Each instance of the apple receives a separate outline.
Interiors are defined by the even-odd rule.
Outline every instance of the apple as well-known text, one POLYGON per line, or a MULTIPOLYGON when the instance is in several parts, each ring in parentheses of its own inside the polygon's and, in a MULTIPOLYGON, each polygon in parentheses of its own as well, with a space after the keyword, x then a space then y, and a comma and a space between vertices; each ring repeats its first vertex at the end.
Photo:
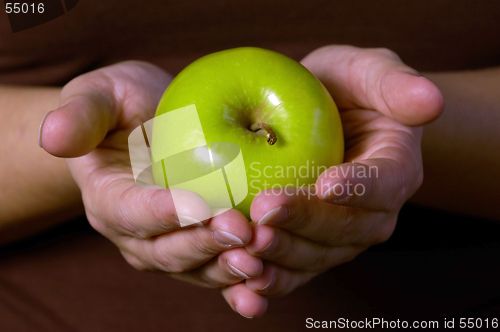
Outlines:
MULTIPOLYGON (((298 62, 274 51, 251 47, 245 47, 221 51, 203 57, 188 65, 171 83, 165 92, 158 106, 155 118, 181 108, 194 104, 207 142, 227 142, 236 144, 241 150, 249 193, 235 207, 249 217, 252 200, 261 190, 272 188, 290 189, 294 187, 311 187, 322 171, 343 161, 344 144, 341 120, 336 106, 331 96, 317 78, 298 62)), ((168 186, 168 175, 165 183, 165 163, 155 162, 152 167, 156 184, 168 186)), ((162 130, 153 128, 153 152, 168 142, 161 141, 162 130)), ((210 158, 202 158, 196 162, 210 167, 210 158)), ((189 146, 190 135, 182 138, 189 146)), ((183 126, 180 122, 176 127, 183 126)))

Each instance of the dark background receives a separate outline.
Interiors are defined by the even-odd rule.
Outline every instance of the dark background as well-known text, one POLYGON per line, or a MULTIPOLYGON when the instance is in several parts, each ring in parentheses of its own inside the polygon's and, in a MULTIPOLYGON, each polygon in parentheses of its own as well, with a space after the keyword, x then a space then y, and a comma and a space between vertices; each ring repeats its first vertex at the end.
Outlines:
MULTIPOLYGON (((268 313, 261 319, 247 320, 232 312, 217 291, 198 288, 154 274, 135 271, 124 262, 116 248, 107 240, 93 231, 84 219, 63 225, 44 234, 0 250, 0 331, 302 331, 307 318, 331 320, 338 318, 360 319, 376 317, 391 319, 409 319, 468 317, 500 318, 500 271, 498 261, 500 250, 500 225, 478 219, 408 206, 403 209, 394 235, 387 243, 374 247, 351 262, 327 272, 288 296, 271 300, 268 313)), ((318 1, 185 1, 82 0, 73 10, 49 22, 14 34, 5 13, 0 13, 0 83, 61 85, 82 72, 125 59, 141 59, 154 62, 174 74, 196 58, 211 52, 238 46, 259 46, 279 51, 298 60, 317 47, 329 44, 348 44, 365 47, 387 47, 397 52, 405 62, 421 71, 468 70, 500 65, 500 1, 318 1)))
POLYGON ((51 0, 35 1, 11 2, 8 0, 4 0, 5 9, 8 3, 13 10, 8 15, 9 20, 13 33, 31 28, 50 21, 62 15, 75 7, 79 0, 51 0), (16 3, 21 10, 16 14, 17 9, 13 9, 16 3))
POLYGON ((92 230, 85 220, 74 221, 37 237, 0 250, 0 327, 5 331, 268 331, 306 331, 306 319, 329 320, 344 318, 355 320, 382 318, 389 320, 412 320, 433 319, 441 323, 454 317, 500 318, 500 268, 498 261, 500 254, 500 224, 408 206, 402 210, 395 233, 388 242, 371 248, 354 260, 317 277, 309 283, 286 297, 271 299, 268 311, 263 317, 251 320, 243 318, 231 310, 217 290, 203 289, 156 274, 136 271, 125 263, 115 246, 92 230))
POLYGON ((257 0, 245 2, 228 0, 203 1, 199 0, 172 1, 156 0, 145 2, 137 0, 84 0, 66 14, 43 25, 16 33, 12 33, 6 14, 0 11, 0 83, 39 84, 63 84, 82 72, 124 59, 142 59, 154 62, 174 74, 200 56, 223 49, 241 46, 257 46, 276 50, 299 60, 314 49, 329 44, 347 44, 364 47, 387 47, 397 52, 407 64, 421 71, 440 71, 473 69, 499 65, 500 45, 498 41, 500 33, 500 3, 494 0, 472 1, 438 0, 396 0, 374 1, 352 0, 315 0, 291 2, 287 0, 257 0))

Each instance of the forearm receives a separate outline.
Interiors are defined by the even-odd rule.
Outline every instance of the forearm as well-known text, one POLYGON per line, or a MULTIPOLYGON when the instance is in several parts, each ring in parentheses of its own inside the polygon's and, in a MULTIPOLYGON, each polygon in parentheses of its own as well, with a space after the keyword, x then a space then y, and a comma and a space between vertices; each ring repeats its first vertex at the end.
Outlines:
POLYGON ((498 205, 498 195, 500 182, 500 68, 484 70, 452 73, 435 73, 425 75, 437 85, 445 97, 446 107, 442 116, 434 122, 425 126, 422 145, 424 162, 424 181, 422 187, 412 199, 414 203, 455 212, 468 214, 500 221, 500 209, 498 205))
POLYGON ((49 111, 57 108, 61 90, 57 88, 45 88, 0 86, 0 104, 2 108, 0 114, 0 139, 2 143, 0 147, 0 208, 0 244, 24 237, 83 213, 83 208, 79 190, 72 178, 67 167, 65 160, 53 157, 38 146, 38 127, 44 115, 49 111))

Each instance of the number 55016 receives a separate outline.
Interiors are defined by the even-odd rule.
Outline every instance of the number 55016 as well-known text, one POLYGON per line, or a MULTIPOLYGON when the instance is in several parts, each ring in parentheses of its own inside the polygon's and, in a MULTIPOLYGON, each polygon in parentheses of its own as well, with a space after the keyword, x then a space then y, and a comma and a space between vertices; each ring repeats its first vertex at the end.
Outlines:
POLYGON ((21 3, 6 3, 6 13, 8 14, 12 13, 17 14, 22 13, 26 14, 27 13, 37 13, 42 14, 44 11, 44 4, 42 3, 35 4, 21 3))

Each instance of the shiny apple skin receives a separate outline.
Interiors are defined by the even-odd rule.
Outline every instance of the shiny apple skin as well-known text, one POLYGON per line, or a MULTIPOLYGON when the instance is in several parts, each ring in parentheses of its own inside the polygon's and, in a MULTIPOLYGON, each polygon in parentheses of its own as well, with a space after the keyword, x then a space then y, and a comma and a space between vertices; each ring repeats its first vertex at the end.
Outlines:
MULTIPOLYGON (((313 185, 319 175, 318 171, 342 163, 344 150, 342 126, 337 108, 331 96, 317 78, 298 62, 278 53, 260 48, 245 47, 222 51, 205 56, 195 61, 185 68, 172 82, 164 94, 157 109, 156 116, 193 104, 196 106, 207 142, 235 142, 242 150, 246 170, 249 194, 236 208, 249 217, 252 200, 259 191, 267 188, 307 186, 313 185), (269 145, 263 132, 255 133, 250 130, 251 125, 259 122, 268 124, 278 137, 275 145, 269 145), (309 171, 307 175, 305 166, 309 171)), ((163 171, 157 164, 153 168, 155 179, 163 176, 163 171)), ((293 190, 289 189, 285 191, 291 194, 293 190)))

